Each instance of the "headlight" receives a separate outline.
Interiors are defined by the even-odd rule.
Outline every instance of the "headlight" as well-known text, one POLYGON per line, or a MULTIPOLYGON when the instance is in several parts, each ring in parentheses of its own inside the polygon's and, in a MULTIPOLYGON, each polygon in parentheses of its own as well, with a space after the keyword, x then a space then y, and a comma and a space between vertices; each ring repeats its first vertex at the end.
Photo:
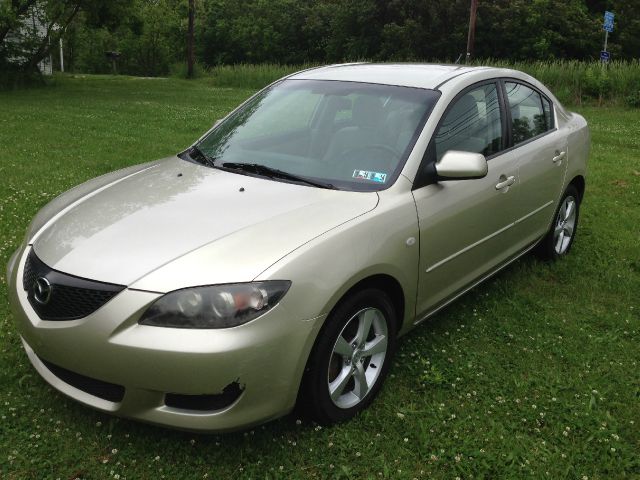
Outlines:
POLYGON ((243 324, 260 316, 276 305, 290 287, 291 281, 264 281, 259 282, 196 287, 173 291, 160 298, 150 306, 139 321, 140 324, 164 327, 213 329, 234 327, 243 324))

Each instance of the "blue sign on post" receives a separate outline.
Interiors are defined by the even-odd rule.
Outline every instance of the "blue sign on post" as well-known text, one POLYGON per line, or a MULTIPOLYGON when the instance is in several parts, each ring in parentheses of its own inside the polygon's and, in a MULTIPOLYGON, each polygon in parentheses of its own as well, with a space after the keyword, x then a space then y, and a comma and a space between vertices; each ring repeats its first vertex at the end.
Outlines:
POLYGON ((609 62, 610 58, 610 52, 606 51, 601 51, 600 53, 600 57, 601 61, 605 63, 609 62))
POLYGON ((613 12, 605 11, 604 18, 603 30, 604 30, 610 33, 613 32, 614 24, 614 14, 613 12))

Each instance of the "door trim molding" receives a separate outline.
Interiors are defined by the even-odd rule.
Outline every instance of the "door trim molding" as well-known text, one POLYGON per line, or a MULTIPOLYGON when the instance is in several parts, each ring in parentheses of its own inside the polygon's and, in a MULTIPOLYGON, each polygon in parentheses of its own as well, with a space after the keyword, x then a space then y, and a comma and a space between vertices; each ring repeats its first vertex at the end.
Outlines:
POLYGON ((488 273, 482 276, 477 280, 473 282, 467 287, 465 287, 457 293, 454 294, 449 298, 445 300, 439 305, 429 311, 423 316, 413 322, 413 326, 416 326, 435 314, 439 311, 447 306, 476 286, 488 279, 533 249, 540 241, 542 237, 540 237, 519 253, 515 255, 510 259, 488 273))
POLYGON ((554 202, 552 199, 541 206, 532 211, 524 216, 518 219, 514 222, 514 224, 518 224, 545 209, 549 206, 553 204, 554 202))
POLYGON ((437 268, 454 259, 460 255, 478 246, 496 236, 504 232, 515 225, 516 222, 513 222, 483 238, 469 245, 449 256, 437 262, 426 269, 426 273, 430 273, 437 268))

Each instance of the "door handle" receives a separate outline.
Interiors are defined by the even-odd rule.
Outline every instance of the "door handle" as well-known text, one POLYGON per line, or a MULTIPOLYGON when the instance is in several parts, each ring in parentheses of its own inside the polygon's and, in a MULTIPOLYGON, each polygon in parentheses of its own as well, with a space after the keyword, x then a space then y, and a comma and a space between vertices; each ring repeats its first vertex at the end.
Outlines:
POLYGON ((500 178, 501 181, 495 185, 496 190, 500 190, 504 188, 508 187, 515 183, 515 176, 512 176, 506 177, 503 175, 501 175, 500 178))
POLYGON ((566 156, 566 152, 565 151, 561 151, 561 152, 556 151, 556 156, 554 156, 552 160, 554 164, 555 163, 558 163, 562 161, 565 157, 566 156))

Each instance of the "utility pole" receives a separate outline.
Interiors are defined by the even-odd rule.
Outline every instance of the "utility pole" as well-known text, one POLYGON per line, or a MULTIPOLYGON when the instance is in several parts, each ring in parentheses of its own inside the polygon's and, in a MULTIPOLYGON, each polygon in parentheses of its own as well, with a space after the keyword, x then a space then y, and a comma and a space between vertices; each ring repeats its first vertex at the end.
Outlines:
POLYGON ((475 37, 475 30, 477 11, 477 4, 478 0, 471 0, 470 14, 468 35, 466 55, 466 63, 470 62, 473 52, 475 37))
POLYGON ((59 41, 60 62, 60 71, 63 72, 64 72, 64 64, 63 45, 63 41, 62 36, 60 36, 59 41))
POLYGON ((193 78, 194 74, 194 26, 195 4, 195 0, 189 0, 188 5, 188 23, 187 46, 187 78, 193 78))

